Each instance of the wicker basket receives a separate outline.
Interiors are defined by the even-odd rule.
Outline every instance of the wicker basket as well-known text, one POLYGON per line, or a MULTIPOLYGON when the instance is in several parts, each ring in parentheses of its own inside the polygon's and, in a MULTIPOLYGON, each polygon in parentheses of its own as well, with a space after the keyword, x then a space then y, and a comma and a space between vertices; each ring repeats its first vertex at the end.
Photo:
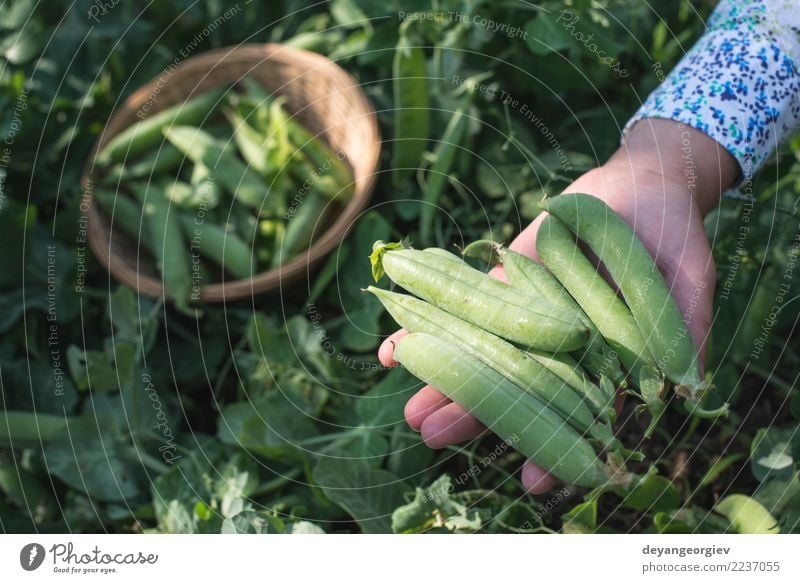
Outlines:
MULTIPOLYGON (((276 289, 299 278, 321 260, 339 244, 368 202, 374 184, 380 151, 380 139, 374 111, 355 80, 335 63, 320 55, 276 44, 249 44, 215 50, 187 60, 174 69, 140 88, 113 115, 97 142, 82 177, 83 192, 90 193, 93 185, 91 170, 94 156, 114 135, 139 120, 144 110, 150 115, 218 86, 231 85, 248 75, 258 79, 271 93, 287 96, 286 109, 314 134, 327 141, 334 150, 345 154, 354 176, 354 195, 321 236, 305 251, 279 267, 246 279, 230 280, 203 286, 198 297, 202 302, 232 301, 276 289)), ((142 260, 137 243, 114 229, 113 238, 108 219, 90 203, 86 209, 89 242, 94 254, 118 281, 146 295, 159 298, 164 292, 162 281, 153 267, 142 260)))

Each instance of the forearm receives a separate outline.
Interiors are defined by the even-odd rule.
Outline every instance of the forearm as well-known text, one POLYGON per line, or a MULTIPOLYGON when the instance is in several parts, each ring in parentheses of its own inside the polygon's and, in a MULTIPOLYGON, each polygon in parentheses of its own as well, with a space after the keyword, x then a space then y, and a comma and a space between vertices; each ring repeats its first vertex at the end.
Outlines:
MULTIPOLYGON (((661 118, 680 122, 685 126, 695 128, 723 146, 736 160, 738 168, 737 177, 747 180, 764 164, 780 142, 795 132, 800 125, 800 33, 800 13, 795 2, 784 0, 722 0, 710 18, 706 32, 653 92, 648 97, 626 126, 624 133, 626 142, 630 143, 633 125, 639 126, 643 119, 661 118)), ((708 185, 711 192, 716 192, 718 185, 712 169, 712 180, 708 185)), ((681 132, 677 130, 672 143, 681 145, 681 132)), ((659 132, 659 141, 666 138, 659 132)), ((725 172, 716 172, 722 178, 725 172)))

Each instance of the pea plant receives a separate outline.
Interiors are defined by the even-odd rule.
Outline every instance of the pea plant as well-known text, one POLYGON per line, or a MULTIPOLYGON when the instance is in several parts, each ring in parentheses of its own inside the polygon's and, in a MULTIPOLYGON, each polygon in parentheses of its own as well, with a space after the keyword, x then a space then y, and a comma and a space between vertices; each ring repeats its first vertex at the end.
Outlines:
MULTIPOLYGON (((550 324, 537 356, 493 334, 509 336, 532 309, 504 290, 462 296, 487 308, 471 321, 427 304, 442 300, 446 277, 413 291, 414 260, 446 270, 465 252, 468 259, 527 278, 542 266, 528 264, 506 245, 542 211, 541 204, 615 151, 625 122, 701 34, 714 3, 671 0, 653 5, 623 0, 585 1, 359 0, 252 2, 233 10, 218 0, 179 0, 142 7, 122 2, 100 14, 91 3, 15 1, 0 8, 0 241, 7 254, 0 280, 0 530, 7 532, 309 533, 794 532, 800 531, 800 411, 798 338, 800 138, 784 145, 757 175, 728 192, 704 221, 716 262, 717 286, 703 379, 698 378, 688 343, 664 374, 690 397, 661 393, 646 382, 615 411, 612 396, 634 363, 615 347, 612 331, 586 349, 599 363, 615 352, 605 383, 585 383, 568 360, 549 358, 564 342, 583 346, 602 325, 598 314, 631 302, 635 288, 581 298, 596 270, 559 272, 559 259, 576 245, 571 232, 548 231, 541 259, 565 288, 539 288, 558 308, 531 316, 550 324), (143 296, 112 278, 89 247, 81 173, 112 113, 140 87, 197 54, 232 44, 278 42, 326 56, 353 76, 377 112, 383 151, 370 203, 323 263, 275 292, 220 304, 192 304, 185 275, 174 283, 184 301, 143 296), (558 383, 570 383, 583 397, 560 394, 555 405, 569 421, 541 412, 535 398, 517 405, 508 380, 493 377, 505 398, 480 413, 488 424, 503 418, 504 430, 461 444, 431 450, 404 421, 404 405, 428 377, 446 388, 448 379, 435 365, 450 356, 483 375, 486 363, 538 380, 529 390, 544 400, 558 383), (526 493, 520 474, 532 433, 551 431, 580 449, 580 460, 546 459, 565 482, 547 494, 526 493), (626 473, 638 479, 636 487, 621 487, 594 450, 613 447, 626 456, 626 473), (399 367, 386 368, 376 350, 399 324, 414 332, 398 348, 399 367), (379 261, 368 261, 376 241, 404 241, 384 247, 379 261), (498 303, 511 308, 494 318, 498 303)), ((170 161, 144 150, 127 165, 120 139, 118 169, 146 185, 150 168, 186 157, 190 171, 208 161, 182 128, 167 130, 170 161)), ((248 131, 244 120, 255 108, 235 99, 222 104, 220 122, 248 131)), ((253 247, 236 270, 244 274, 282 261, 253 247)), ((632 313, 655 328, 681 321, 641 303, 632 313)), ((105 208, 147 204, 133 191, 128 199, 95 193, 105 208)), ((270 173, 267 159, 242 156, 228 165, 270 173)), ((207 129, 206 149, 225 159, 216 126, 207 129)), ((570 229, 569 209, 550 198, 551 211, 570 229)), ((292 254, 310 242, 295 226, 292 254)), ((222 189, 240 198, 250 191, 219 181, 222 189)), ((163 227, 186 244, 181 223, 163 227)), ((317 214, 302 201, 296 213, 317 214)), ((644 338, 618 338, 623 347, 644 338)), ((234 149, 251 138, 241 132, 234 149)))

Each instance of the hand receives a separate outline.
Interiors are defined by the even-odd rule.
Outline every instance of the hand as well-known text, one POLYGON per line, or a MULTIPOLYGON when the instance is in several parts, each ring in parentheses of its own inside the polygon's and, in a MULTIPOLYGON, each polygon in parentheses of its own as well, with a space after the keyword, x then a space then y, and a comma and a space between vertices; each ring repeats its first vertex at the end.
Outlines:
MULTIPOLYGON (((722 192, 733 183, 739 171, 736 160, 717 143, 698 131, 669 120, 654 119, 639 121, 627 136, 625 145, 618 150, 607 163, 582 175, 564 191, 590 194, 603 200, 629 223, 654 257, 684 314, 692 313, 687 326, 702 354, 710 327, 715 279, 715 267, 703 225, 703 218, 716 204, 722 192)), ((406 421, 412 429, 419 431, 428 447, 437 448, 473 439, 487 429, 466 411, 430 386, 425 386, 410 399, 405 408, 406 421)), ((547 491, 555 485, 556 479, 529 459, 522 468, 522 483, 532 494, 547 491)), ((539 216, 510 244, 510 248, 537 259, 535 248, 536 233, 544 216, 539 216)), ((400 330, 385 340, 379 349, 379 359, 386 367, 397 364, 392 357, 395 343, 407 332, 400 330)), ((503 280, 502 269, 494 269, 490 274, 503 280)))

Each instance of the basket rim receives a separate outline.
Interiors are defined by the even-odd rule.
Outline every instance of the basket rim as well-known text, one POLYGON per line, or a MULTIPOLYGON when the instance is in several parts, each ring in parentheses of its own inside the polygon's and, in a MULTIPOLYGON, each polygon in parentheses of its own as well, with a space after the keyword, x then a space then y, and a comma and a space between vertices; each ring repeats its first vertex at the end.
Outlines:
MULTIPOLYGON (((182 74, 195 69, 205 70, 207 75, 231 59, 239 61, 252 61, 251 71, 269 61, 279 59, 299 66, 302 72, 297 78, 312 74, 324 68, 342 93, 348 93, 350 116, 339 124, 352 123, 353 119, 363 120, 370 136, 369 144, 359 156, 361 167, 370 169, 360 174, 354 167, 354 193, 329 228, 305 250, 282 265, 243 279, 231 279, 203 285, 193 303, 206 303, 234 301, 273 291, 293 282, 327 256, 344 238, 368 202, 375 185, 381 147, 380 134, 375 111, 357 80, 335 62, 323 55, 277 43, 244 43, 210 50, 187 59, 172 69, 171 76, 182 70, 182 74)), ((111 133, 105 131, 130 110, 139 110, 164 74, 159 74, 133 92, 112 113, 98 136, 82 170, 81 183, 83 189, 82 200, 89 199, 81 212, 87 223, 87 239, 94 255, 110 274, 121 283, 144 295, 152 297, 165 297, 165 289, 161 279, 141 272, 137 255, 136 270, 118 258, 111 245, 111 224, 93 203, 94 175, 94 162, 97 152, 117 133, 131 124, 125 123, 111 133)), ((187 96, 199 95, 213 88, 209 86, 202 89, 188 92, 187 96)), ((313 107, 313 102, 305 106, 300 112, 313 107)), ((202 79, 198 79, 194 89, 200 86, 202 79)))

